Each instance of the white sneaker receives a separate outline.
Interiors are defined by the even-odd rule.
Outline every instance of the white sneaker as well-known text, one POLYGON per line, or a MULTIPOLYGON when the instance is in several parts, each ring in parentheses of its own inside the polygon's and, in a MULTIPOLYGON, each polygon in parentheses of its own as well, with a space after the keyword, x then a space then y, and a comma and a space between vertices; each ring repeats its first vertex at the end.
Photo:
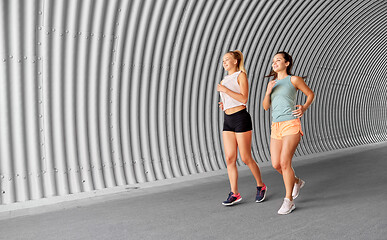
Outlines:
POLYGON ((305 185, 305 181, 304 181, 301 179, 299 179, 299 183, 297 184, 296 182, 294 185, 292 193, 293 200, 297 198, 300 192, 300 189, 305 185))
POLYGON ((279 214, 283 215, 291 213, 295 208, 295 204, 287 198, 284 198, 284 199, 283 203, 281 207, 278 211, 278 215, 279 214))

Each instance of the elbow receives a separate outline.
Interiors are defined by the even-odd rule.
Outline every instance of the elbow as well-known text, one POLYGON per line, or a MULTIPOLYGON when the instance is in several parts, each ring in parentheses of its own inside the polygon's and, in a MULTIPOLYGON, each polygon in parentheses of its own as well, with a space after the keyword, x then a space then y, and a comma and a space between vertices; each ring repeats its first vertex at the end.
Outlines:
POLYGON ((310 96, 312 100, 312 103, 314 101, 315 97, 315 95, 313 91, 310 95, 310 96))
POLYGON ((248 101, 248 95, 242 94, 241 93, 241 97, 237 100, 246 105, 248 101))
POLYGON ((266 103, 268 102, 264 100, 262 103, 262 105, 265 111, 269 109, 270 105, 271 104, 266 103))

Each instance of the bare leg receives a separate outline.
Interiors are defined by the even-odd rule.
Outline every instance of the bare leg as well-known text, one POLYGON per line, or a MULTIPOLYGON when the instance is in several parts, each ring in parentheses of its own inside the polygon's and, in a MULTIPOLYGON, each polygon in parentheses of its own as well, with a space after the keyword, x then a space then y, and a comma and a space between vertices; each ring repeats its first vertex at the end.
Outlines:
MULTIPOLYGON (((282 147, 282 140, 271 138, 270 149, 271 159, 273 168, 275 168, 282 176, 281 164, 280 159, 282 147)), ((298 179, 295 175, 295 181, 298 185, 299 181, 299 177, 298 179)), ((293 170, 294 172, 294 169, 293 170)))
POLYGON ((280 163, 280 159, 282 147, 282 140, 271 138, 270 146, 270 150, 272 165, 274 169, 275 169, 282 175, 281 165, 280 163))
POLYGON ((237 144, 236 137, 234 132, 227 131, 223 131, 223 136, 224 148, 226 160, 228 174, 231 188, 231 190, 234 194, 238 194, 238 187, 237 183, 238 179, 238 173, 236 164, 237 154, 237 144))
POLYGON ((262 180, 261 175, 259 168, 257 164, 252 157, 251 152, 251 147, 252 131, 248 131, 248 132, 239 133, 235 133, 238 146, 242 160, 250 169, 256 181, 258 187, 259 186, 264 186, 264 184, 262 180))
POLYGON ((295 135, 284 136, 282 140, 281 160, 280 161, 283 178, 285 184, 286 192, 286 198, 293 200, 292 195, 292 191, 294 186, 295 180, 295 176, 294 171, 291 164, 292 163, 292 159, 298 144, 300 140, 300 134, 293 134, 295 135))

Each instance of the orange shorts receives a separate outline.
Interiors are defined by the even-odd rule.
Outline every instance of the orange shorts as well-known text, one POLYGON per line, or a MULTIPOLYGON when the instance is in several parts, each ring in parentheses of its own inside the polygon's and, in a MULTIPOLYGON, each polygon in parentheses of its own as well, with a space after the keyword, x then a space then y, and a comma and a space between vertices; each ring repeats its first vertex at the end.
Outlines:
POLYGON ((273 122, 271 128, 271 138, 277 139, 281 140, 283 136, 291 135, 300 133, 302 137, 304 134, 301 128, 301 123, 299 118, 295 119, 286 121, 278 122, 273 122))

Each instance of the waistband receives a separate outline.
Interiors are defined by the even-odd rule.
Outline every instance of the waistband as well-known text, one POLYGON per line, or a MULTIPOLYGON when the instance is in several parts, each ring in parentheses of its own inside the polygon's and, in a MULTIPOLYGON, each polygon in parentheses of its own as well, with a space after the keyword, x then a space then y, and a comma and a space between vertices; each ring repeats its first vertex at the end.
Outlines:
POLYGON ((244 109, 243 109, 239 111, 229 115, 224 112, 225 118, 227 116, 228 117, 232 117, 240 115, 246 113, 248 113, 245 107, 244 109))
POLYGON ((293 122, 297 122, 301 124, 301 122, 299 118, 297 118, 293 119, 284 121, 276 122, 272 122, 272 125, 281 125, 288 124, 293 122))

